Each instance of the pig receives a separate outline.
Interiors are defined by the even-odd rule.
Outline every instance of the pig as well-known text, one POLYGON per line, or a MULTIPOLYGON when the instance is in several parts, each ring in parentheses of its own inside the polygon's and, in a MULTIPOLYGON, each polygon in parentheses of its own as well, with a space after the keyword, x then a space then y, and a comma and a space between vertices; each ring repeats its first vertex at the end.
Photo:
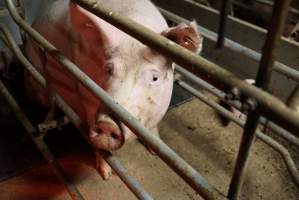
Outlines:
MULTIPOLYGON (((46 7, 42 15, 34 21, 33 27, 93 80, 97 84, 102 88, 119 104, 137 119, 156 136, 159 137, 157 125, 164 115, 169 105, 172 92, 174 66, 172 61, 89 12, 72 1, 58 0, 46 7)), ((85 126, 87 138, 96 151, 96 167, 103 179, 109 179, 112 174, 112 170, 98 151, 114 151, 118 149, 127 141, 131 141, 136 138, 129 128, 117 119, 101 102, 60 64, 29 38, 25 45, 25 52, 28 58, 40 73, 46 77, 49 89, 57 91, 79 116, 85 126)), ((164 36, 193 52, 198 53, 201 48, 202 38, 194 21, 189 24, 180 24, 175 27, 169 28, 165 20, 154 5, 148 0, 97 0, 98 4, 131 19, 164 36)), ((49 106, 48 90, 43 90, 28 73, 25 73, 25 87, 29 98, 34 102, 44 106, 49 106)))
MULTIPOLYGON (((235 117, 244 121, 245 119, 246 121, 246 114, 245 116, 242 112, 246 112, 243 110, 245 108, 241 108, 242 113, 240 111, 232 106, 231 106, 224 101, 220 99, 218 103, 223 107, 230 111, 233 115, 235 117)), ((231 94, 234 96, 233 99, 234 101, 234 99, 238 100, 242 102, 246 97, 243 96, 237 88, 234 88, 229 91, 229 94, 231 94)), ((222 125, 224 126, 228 126, 230 122, 230 120, 226 117, 221 114, 222 113, 218 113, 218 118, 219 116, 222 125)), ((255 84, 255 80, 253 79, 245 79, 244 81, 252 85, 254 85, 255 84)))

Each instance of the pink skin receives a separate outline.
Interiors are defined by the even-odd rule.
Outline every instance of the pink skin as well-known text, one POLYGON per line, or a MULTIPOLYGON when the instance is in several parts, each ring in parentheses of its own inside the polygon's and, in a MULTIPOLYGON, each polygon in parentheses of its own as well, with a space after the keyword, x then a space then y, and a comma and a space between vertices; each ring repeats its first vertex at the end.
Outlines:
MULTIPOLYGON (((40 17, 34 22, 33 27, 76 64, 83 71, 100 86, 118 103, 122 106, 136 118, 146 127, 154 131, 158 137, 157 125, 164 115, 168 107, 171 97, 173 82, 173 64, 167 59, 131 37, 73 3, 62 0, 58 0, 40 17)), ((91 143, 96 150, 115 150, 121 147, 125 141, 135 138, 133 133, 123 124, 113 118, 102 103, 56 61, 50 56, 43 53, 33 41, 29 39, 26 45, 26 52, 28 57, 38 70, 48 78, 50 87, 56 90, 77 113, 88 129, 87 134, 91 143)), ((102 5, 111 9, 140 23, 158 33, 162 33, 167 38, 174 29, 168 29, 166 22, 156 8, 147 0, 109 0, 98 0, 102 5)), ((171 39, 183 46, 193 51, 198 51, 201 44, 195 23, 188 25, 180 25, 176 34, 171 34, 171 39)), ((26 75, 25 80, 28 94, 41 104, 48 105, 47 94, 33 81, 31 77, 26 75)), ((96 153, 97 167, 104 180, 111 176, 111 169, 99 153, 96 153)))

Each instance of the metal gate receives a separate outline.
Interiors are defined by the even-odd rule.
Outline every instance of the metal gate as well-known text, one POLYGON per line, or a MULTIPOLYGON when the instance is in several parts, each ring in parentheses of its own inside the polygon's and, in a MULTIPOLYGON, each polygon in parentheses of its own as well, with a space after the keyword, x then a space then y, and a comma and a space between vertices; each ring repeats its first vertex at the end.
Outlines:
MULTIPOLYGON (((217 43, 219 47, 225 45, 234 50, 240 51, 253 58, 261 61, 256 80, 257 87, 251 85, 219 66, 201 57, 188 51, 169 40, 157 34, 135 22, 98 5, 95 0, 74 0, 79 5, 164 55, 170 58, 177 63, 176 71, 223 100, 239 109, 245 107, 248 114, 246 122, 236 118, 227 110, 215 102, 210 101, 207 97, 180 79, 175 80, 176 83, 210 106, 230 119, 238 125, 244 127, 244 131, 232 180, 227 194, 222 194, 214 187, 198 172, 166 145, 163 141, 156 137, 124 109, 119 105, 101 88, 68 59, 38 33, 21 17, 22 9, 17 10, 12 0, 5 0, 10 14, 18 25, 27 35, 31 37, 48 53, 59 62, 116 115, 126 125, 140 138, 171 168, 179 175, 199 194, 206 199, 237 199, 242 184, 251 147, 255 136, 280 153, 295 183, 299 188, 299 176, 298 171, 288 151, 281 144, 257 129, 258 123, 265 124, 269 119, 268 127, 275 133, 299 147, 299 114, 289 108, 281 101, 267 92, 272 70, 280 72, 297 81, 299 80, 297 71, 275 61, 275 49, 280 39, 283 25, 289 8, 290 0, 280 1, 275 1, 272 17, 262 55, 231 41, 225 41, 225 28, 228 15, 227 11, 231 2, 227 0, 223 0, 223 5, 217 43), (215 80, 228 87, 239 89, 242 94, 246 96, 245 100, 236 101, 228 98, 224 92, 216 89, 208 83, 200 79, 201 75, 208 75, 211 79, 215 80)), ((53 169, 56 174, 65 185, 73 199, 84 199, 74 185, 66 179, 62 169, 43 140, 45 129, 56 125, 47 123, 42 127, 34 127, 22 111, 14 99, 0 80, 0 91, 14 111, 34 142, 53 169)), ((121 179, 139 199, 153 199, 132 176, 131 178, 119 161, 110 152, 105 152, 105 159, 121 179)), ((14 53, 24 66, 41 86, 46 87, 46 80, 35 69, 22 53, 9 32, 4 26, 0 25, 1 38, 4 42, 14 53)), ((51 99, 55 105, 62 109, 69 120, 82 132, 81 120, 56 92, 52 91, 51 99)), ((162 13, 172 21, 177 22, 186 20, 165 10, 161 9, 162 13)), ((216 34, 202 28, 204 37, 217 40, 216 34)), ((59 123, 65 123, 66 119, 59 123)), ((18 1, 20 6, 22 1, 18 1)))

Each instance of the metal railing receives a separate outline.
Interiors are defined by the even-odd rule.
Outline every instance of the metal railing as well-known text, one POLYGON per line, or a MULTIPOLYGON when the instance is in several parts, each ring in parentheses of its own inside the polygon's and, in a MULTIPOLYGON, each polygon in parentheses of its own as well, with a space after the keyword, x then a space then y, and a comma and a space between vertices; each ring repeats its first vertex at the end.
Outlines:
POLYGON ((262 114, 267 117, 271 118, 276 123, 291 131, 298 136, 299 122, 298 120, 299 114, 288 108, 283 102, 264 91, 247 83, 228 71, 213 63, 187 50, 167 39, 159 35, 145 27, 135 22, 109 10, 101 7, 95 1, 81 0, 75 0, 78 4, 99 17, 117 27, 128 34, 166 56, 170 58, 178 64, 188 69, 197 75, 205 74, 211 77, 211 79, 216 80, 223 85, 231 88, 236 87, 244 94, 256 100, 258 104, 262 107, 262 114))
MULTIPOLYGON (((22 63, 25 68, 30 74, 42 87, 46 88, 46 81, 43 77, 26 58, 22 53, 11 35, 8 31, 4 26, 0 25, 1 38, 13 52, 16 56, 18 60, 22 63)), ((140 199, 144 199, 148 200, 153 199, 145 191, 140 185, 137 181, 130 177, 124 168, 117 159, 108 153, 106 153, 104 157, 107 162, 118 175, 125 183, 136 196, 140 199)), ((56 93, 54 91, 53 95, 55 98, 55 103, 67 116, 78 130, 82 133, 84 132, 81 120, 68 104, 56 93)), ((38 140, 38 141, 42 148, 42 152, 46 152, 44 155, 47 161, 56 162, 55 160, 45 143, 41 141, 42 137, 37 137, 29 133, 35 133, 36 131, 32 131, 33 127, 23 114, 21 114, 21 117, 18 117, 24 126, 28 132, 30 137, 33 141, 38 140)), ((8 102, 13 105, 13 110, 16 110, 16 105, 15 101, 9 100, 8 102)), ((19 112, 15 112, 17 116, 20 116, 17 114, 22 112, 18 107, 19 112)), ((54 167, 54 171, 57 171, 57 166, 51 166, 54 167)), ((68 182, 62 181, 68 186, 68 182)), ((5 89, 2 85, 3 91, 5 91, 5 89)), ((104 153, 103 151, 99 153, 104 153)), ((82 135, 85 136, 85 134, 82 135)))
MULTIPOLYGON (((256 126, 260 115, 267 117, 288 130, 293 132, 294 135, 298 136, 299 124, 299 114, 291 110, 281 101, 260 89, 244 82, 233 74, 197 55, 190 52, 135 22, 98 5, 96 1, 80 0, 73 0, 81 6, 120 29, 161 53, 169 57, 177 63, 192 71, 197 75, 207 74, 213 79, 219 81, 226 86, 238 88, 242 93, 255 100, 258 106, 250 112, 258 113, 257 117, 250 114, 248 120, 253 123, 245 122, 245 127, 249 127, 250 134, 243 134, 243 143, 247 144, 245 150, 240 149, 240 152, 245 152, 244 156, 239 153, 237 166, 245 166, 246 161, 254 135, 256 126)), ((43 48, 48 53, 59 62, 102 102, 125 124, 154 151, 163 160, 195 190, 206 199, 221 199, 226 198, 212 186, 195 170, 172 150, 162 141, 154 136, 132 116, 112 99, 109 95, 75 65, 63 55, 51 44, 27 24, 17 12, 13 4, 12 0, 6 0, 9 12, 17 24, 43 48)), ((105 159, 132 191, 139 199, 152 199, 133 178, 128 176, 125 170, 115 158, 111 155, 106 154, 105 159)), ((25 58, 12 40, 5 28, 0 26, 2 34, 1 37, 14 52, 25 67, 41 85, 46 86, 46 81, 25 58)), ((288 152, 276 142, 258 131, 257 133, 258 137, 273 147, 283 155, 294 180, 298 183, 298 172, 288 152)), ((81 121, 78 117, 54 90, 54 96, 57 104, 65 113, 78 129, 82 131, 81 121)), ((240 180, 235 184, 233 180, 231 185, 236 185, 237 187, 231 187, 229 191, 229 199, 237 199, 239 189, 242 184, 242 173, 236 170, 235 176, 240 180)), ((271 51, 265 50, 262 57, 262 61, 266 62, 270 61, 268 65, 270 69, 275 61, 273 59, 264 57, 271 51)), ((279 21, 283 21, 285 12, 280 9, 276 9, 274 13, 279 12, 282 16, 278 15, 279 21)), ((243 127, 244 123, 235 119, 227 113, 233 121, 243 127)), ((273 34, 279 35, 280 31, 269 31, 269 39, 273 34)), ((179 82, 177 83, 186 89, 184 83, 179 82)), ((274 42, 269 42, 271 45, 278 41, 276 36, 274 42)), ((209 103, 213 108, 217 109, 216 105, 209 103)), ((17 108, 15 102, 13 105, 17 108)), ((289 2, 287 1, 285 7, 289 2)))

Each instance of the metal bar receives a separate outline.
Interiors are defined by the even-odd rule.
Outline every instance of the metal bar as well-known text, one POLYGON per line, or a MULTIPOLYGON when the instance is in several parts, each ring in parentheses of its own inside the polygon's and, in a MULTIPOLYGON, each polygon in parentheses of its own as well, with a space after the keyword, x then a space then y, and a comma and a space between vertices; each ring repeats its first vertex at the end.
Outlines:
POLYGON ((231 0, 223 0, 222 3, 221 9, 219 17, 218 37, 218 38, 216 46, 218 48, 222 48, 224 44, 224 42, 226 30, 227 21, 229 12, 231 8, 232 2, 231 0))
MULTIPOLYGON (((285 20, 286 20, 291 0, 286 0, 284 1, 275 1, 274 8, 264 47, 256 80, 256 85, 268 91, 268 87, 271 75, 272 68, 274 64, 275 60, 275 48, 279 41, 282 34, 283 29, 285 20)), ((247 120, 244 127, 244 131, 241 142, 237 159, 232 179, 230 185, 228 193, 228 198, 232 200, 238 199, 239 194, 241 190, 248 161, 248 158, 255 136, 256 129, 261 115, 261 108, 259 104, 255 109, 248 114, 247 120)))
MULTIPOLYGON (((232 106, 240 110, 241 106, 241 103, 236 101, 227 101, 227 99, 225 99, 226 94, 205 81, 199 78, 190 72, 183 68, 177 65, 176 64, 175 70, 190 80, 194 83, 206 90, 210 93, 214 95, 227 103, 231 106, 232 106)), ((270 128, 273 132, 282 137, 299 148, 299 138, 296 137, 289 132, 272 122, 268 122, 268 128, 270 128)), ((265 125, 266 121, 265 117, 261 117, 260 122, 261 124, 265 125)))
MULTIPOLYGON (((175 171, 195 190, 206 199, 214 199, 223 196, 212 186, 193 168, 184 160, 180 157, 160 139, 156 137, 148 130, 136 119, 116 102, 100 87, 68 59, 64 56, 50 43, 37 32, 19 16, 15 9, 14 5, 11 0, 6 0, 7 5, 11 15, 18 25, 24 29, 34 40, 43 46, 46 51, 58 61, 87 88, 94 93, 97 98, 103 102, 112 112, 118 116, 121 121, 125 124, 161 158, 170 167, 175 171)), ((112 12, 106 14, 113 16, 112 12)), ((93 7, 97 7, 95 5, 93 2, 93 7)))
MULTIPOLYGON (((240 53, 245 55, 254 60, 259 62, 261 58, 261 54, 251 49, 231 40, 226 38, 224 42, 224 46, 232 50, 240 53)), ((273 68, 276 71, 295 81, 299 82, 299 71, 287 66, 282 63, 276 61, 273 68)), ((161 8, 158 8, 161 12, 166 18, 178 23, 182 22, 189 23, 190 21, 183 18, 173 13, 161 8)), ((198 28, 201 34, 206 38, 212 41, 217 42, 217 40, 218 34, 198 25, 198 28)))
MULTIPOLYGON (((271 6, 275 5, 274 4, 272 1, 266 0, 254 0, 258 3, 263 4, 271 6)), ((299 16, 299 10, 294 8, 290 8, 289 11, 290 12, 299 16)))
POLYGON ((71 197, 75 200, 82 200, 84 199, 80 193, 77 189, 75 185, 74 185, 67 179, 62 167, 59 164, 55 158, 46 144, 41 137, 36 137, 33 135, 37 132, 29 120, 20 108, 16 101, 15 101, 13 97, 8 91, 2 81, 0 79, 0 91, 3 96, 7 101, 13 111, 24 127, 28 133, 31 139, 37 147, 42 154, 45 159, 51 166, 54 171, 54 172, 59 179, 64 185, 71 197))
POLYGON ((127 185, 132 192, 138 197, 144 197, 139 199, 149 200, 153 200, 152 196, 151 198, 144 190, 137 189, 141 187, 140 186, 138 182, 130 176, 128 175, 127 170, 123 167, 122 166, 119 161, 108 152, 104 152, 106 153, 105 157, 107 158, 109 165, 113 167, 113 169, 116 169, 116 172, 122 181, 128 183, 127 185))
POLYGON ((298 84, 293 91, 288 99, 287 104, 289 107, 297 111, 298 113, 299 111, 299 84, 298 84))
POLYGON ((288 130, 293 131, 295 135, 299 135, 299 114, 288 108, 283 102, 264 91, 245 82, 230 72, 207 60, 187 50, 143 26, 125 17, 99 6, 95 1, 81 0, 75 0, 78 4, 92 13, 98 16, 132 36, 166 56, 170 57, 174 61, 192 71, 197 75, 209 75, 211 79, 219 81, 223 85, 229 87, 236 87, 244 94, 253 98, 261 105, 263 114, 282 126, 288 130))
MULTIPOLYGON (((256 133, 257 138, 271 147, 281 155, 286 165, 288 170, 298 188, 299 186, 299 174, 295 164, 290 154, 287 149, 272 138, 266 135, 262 132, 259 130, 257 130, 256 133)), ((231 120, 239 126, 244 128, 245 123, 244 121, 236 117, 229 111, 212 100, 211 100, 202 93, 198 91, 191 86, 185 82, 180 80, 176 80, 176 83, 181 87, 202 101, 206 104, 214 109, 218 112, 222 114, 226 117, 231 120)))
MULTIPOLYGON (((22 63, 25 68, 32 76, 42 87, 46 88, 46 80, 42 76, 25 57, 15 42, 13 38, 6 28, 2 25, 0 25, 0 31, 4 35, 0 35, 1 39, 3 39, 7 42, 9 46, 16 56, 18 60, 22 63)), ((124 169, 120 162, 116 162, 116 159, 110 155, 105 158, 107 162, 117 174, 121 177, 127 177, 122 179, 131 191, 135 194, 138 199, 146 200, 150 200, 152 199, 148 193, 142 188, 140 184, 126 173, 123 169, 124 169)), ((57 93, 53 92, 53 97, 54 95, 55 102, 60 109, 65 113, 77 129, 81 132, 83 136, 87 139, 84 133, 84 129, 82 123, 82 122, 78 116, 72 109, 57 93)))
MULTIPOLYGON (((138 181, 128 174, 126 170, 122 165, 116 158, 116 157, 111 154, 110 153, 101 151, 100 153, 106 155, 104 156, 103 156, 105 160, 111 167, 136 197, 141 200, 153 200, 153 199, 144 189, 140 184, 138 181)), ((86 132, 83 127, 81 119, 78 116, 72 109, 59 95, 54 93, 55 99, 56 99, 56 103, 61 110, 67 115, 74 125, 81 133, 85 138, 88 142, 89 141, 85 133, 86 132)))

